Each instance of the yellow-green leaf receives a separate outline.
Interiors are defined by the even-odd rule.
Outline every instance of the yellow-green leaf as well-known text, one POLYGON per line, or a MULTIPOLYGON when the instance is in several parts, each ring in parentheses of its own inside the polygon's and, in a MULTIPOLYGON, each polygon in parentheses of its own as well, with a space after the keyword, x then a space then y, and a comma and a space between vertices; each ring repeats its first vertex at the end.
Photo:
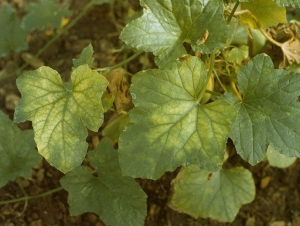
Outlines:
MULTIPOLYGON (((286 21, 286 12, 285 7, 279 7, 276 3, 271 0, 253 0, 255 1, 247 2, 242 2, 241 5, 241 10, 249 10, 257 19, 263 28, 266 28, 271 26, 275 26, 279 23, 285 23, 286 21)), ((245 23, 249 24, 251 28, 257 28, 255 21, 251 18, 249 14, 243 14, 241 17, 242 22, 245 23)))
POLYGON ((86 153, 87 148, 87 144, 85 140, 87 133, 86 127, 91 130, 97 131, 103 122, 103 108, 101 100, 102 95, 108 83, 104 77, 96 72, 91 70, 87 64, 77 67, 72 73, 70 82, 63 83, 59 74, 53 69, 44 66, 36 70, 24 73, 17 80, 17 85, 22 95, 22 99, 16 108, 14 122, 23 122, 27 120, 31 120, 33 125, 38 151, 49 163, 65 173, 80 165, 86 153))

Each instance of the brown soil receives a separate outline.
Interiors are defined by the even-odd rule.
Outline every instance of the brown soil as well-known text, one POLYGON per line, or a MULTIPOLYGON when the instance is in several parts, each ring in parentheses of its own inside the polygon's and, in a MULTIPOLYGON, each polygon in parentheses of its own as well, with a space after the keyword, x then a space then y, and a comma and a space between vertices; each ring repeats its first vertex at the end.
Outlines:
MULTIPOLYGON (((170 183, 178 171, 165 173, 158 181, 139 179, 137 180, 148 196, 148 215, 144 222, 146 226, 187 226, 210 225, 216 226, 231 225, 261 226, 266 225, 276 226, 287 225, 300 226, 300 159, 287 169, 279 169, 271 167, 266 163, 261 163, 255 166, 244 163, 239 156, 234 154, 234 149, 229 162, 242 165, 252 171, 256 186, 256 197, 253 202, 242 207, 233 223, 222 223, 209 219, 195 219, 185 214, 174 211, 168 205, 171 193, 170 183)), ((72 65, 72 59, 78 56, 83 48, 92 43, 95 53, 95 60, 94 67, 102 67, 111 66, 127 58, 125 54, 114 53, 113 50, 122 48, 122 43, 118 38, 119 28, 125 24, 128 6, 134 9, 140 8, 136 0, 125 0, 115 4, 114 13, 119 25, 114 24, 110 12, 109 4, 93 7, 70 31, 65 34, 39 57, 44 63, 58 71, 66 81, 69 76, 72 65)), ((59 225, 74 226, 105 225, 96 214, 88 213, 78 216, 70 216, 67 201, 68 193, 63 190, 41 198, 30 200, 27 209, 23 213, 24 202, 9 204, 0 206, 0 225, 11 226, 36 226, 43 225, 52 226, 59 225)), ((44 161, 33 169, 31 179, 22 179, 22 183, 28 195, 36 195, 61 186, 59 182, 63 174, 44 161)), ((15 77, 0 83, 0 109, 13 117, 14 108, 20 95, 15 84, 15 77)), ((0 201, 22 197, 23 195, 16 182, 12 181, 0 189, 0 201)), ((29 38, 30 49, 26 52, 34 54, 51 38, 43 32, 34 32, 29 38)), ((133 74, 141 69, 146 55, 142 55, 128 65, 127 70, 133 74)), ((61 0, 62 3, 68 3, 75 16, 88 1, 61 0)), ((14 69, 11 55, 0 60, 0 71, 7 73, 14 69)), ((24 13, 21 4, 27 1, 20 0, 7 1, 14 6, 20 14, 24 13)), ((91 133, 87 139, 92 149, 92 136, 98 136, 101 140, 101 133, 91 133)), ((30 122, 18 125, 23 129, 31 128, 30 122)), ((146 66, 150 68, 155 66, 150 59, 146 66)), ((24 63, 21 57, 19 57, 20 65, 24 63)), ((29 67, 25 70, 31 70, 35 68, 29 67)))

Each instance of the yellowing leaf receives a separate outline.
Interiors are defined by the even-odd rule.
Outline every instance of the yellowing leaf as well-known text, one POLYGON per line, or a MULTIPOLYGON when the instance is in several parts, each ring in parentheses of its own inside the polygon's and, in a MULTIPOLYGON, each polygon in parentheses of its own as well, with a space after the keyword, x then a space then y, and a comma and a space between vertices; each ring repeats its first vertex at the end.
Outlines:
MULTIPOLYGON (((285 23, 286 21, 286 11, 284 7, 279 7, 276 3, 271 0, 253 0, 255 1, 248 2, 244 2, 240 3, 241 5, 241 10, 249 10, 257 19, 263 28, 266 28, 271 26, 275 26, 279 23, 285 23)), ((243 14, 241 17, 242 22, 245 23, 249 24, 251 28, 257 28, 255 21, 251 18, 249 14, 243 14)))
POLYGON ((44 156, 49 163, 65 173, 77 166, 80 165, 86 153, 87 145, 85 141, 87 134, 86 126, 89 130, 97 131, 103 121, 103 108, 101 100, 101 96, 107 85, 107 81, 103 76, 92 70, 86 65, 82 65, 75 69, 72 73, 70 82, 64 84, 61 79, 60 75, 53 69, 44 66, 36 70, 24 73, 17 80, 17 85, 22 95, 22 99, 16 108, 14 122, 23 122, 31 119, 35 133, 35 140, 40 154, 44 156))
POLYGON ((196 57, 189 56, 184 62, 180 63, 177 69, 169 70, 161 70, 155 69, 140 72, 134 76, 131 90, 135 107, 129 114, 130 118, 130 122, 127 126, 125 131, 121 134, 119 141, 119 150, 120 164, 124 175, 129 175, 133 177, 143 177, 155 179, 159 177, 166 171, 173 171, 179 166, 183 165, 196 164, 201 168, 213 171, 219 169, 223 162, 227 137, 230 131, 230 124, 235 118, 236 112, 234 106, 221 99, 205 105, 200 103, 206 88, 207 75, 204 63, 196 57))

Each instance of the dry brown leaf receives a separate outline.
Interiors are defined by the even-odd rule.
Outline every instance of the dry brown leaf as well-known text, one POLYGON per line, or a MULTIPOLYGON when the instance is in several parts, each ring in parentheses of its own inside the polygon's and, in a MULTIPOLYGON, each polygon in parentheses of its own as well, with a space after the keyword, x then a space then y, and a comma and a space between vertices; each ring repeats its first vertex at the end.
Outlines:
POLYGON ((300 64, 300 24, 296 22, 292 22, 294 23, 283 24, 276 27, 274 27, 270 28, 268 32, 273 38, 274 39, 279 42, 282 43, 281 49, 283 56, 279 65, 279 68, 285 68, 290 65, 294 63, 300 64))
POLYGON ((111 71, 105 76, 106 78, 109 82, 108 88, 110 93, 114 95, 115 97, 115 102, 114 100, 116 110, 120 115, 122 111, 128 111, 133 108, 132 100, 131 95, 129 91, 129 86, 124 75, 125 75, 126 71, 122 68, 118 68, 111 71))
POLYGON ((260 183, 260 188, 262 189, 266 188, 269 184, 271 180, 271 178, 272 177, 268 176, 263 178, 262 179, 260 183))

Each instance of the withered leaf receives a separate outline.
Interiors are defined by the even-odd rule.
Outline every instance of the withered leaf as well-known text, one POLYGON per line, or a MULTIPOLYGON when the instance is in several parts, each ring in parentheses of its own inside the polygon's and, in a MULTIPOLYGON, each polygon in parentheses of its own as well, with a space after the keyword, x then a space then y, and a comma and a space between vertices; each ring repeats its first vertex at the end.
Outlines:
POLYGON ((106 78, 109 82, 108 88, 111 94, 113 94, 115 98, 114 102, 115 104, 116 110, 120 115, 122 111, 129 111, 133 106, 131 99, 131 96, 129 90, 129 86, 124 76, 126 71, 122 68, 118 68, 111 71, 105 76, 106 78))

